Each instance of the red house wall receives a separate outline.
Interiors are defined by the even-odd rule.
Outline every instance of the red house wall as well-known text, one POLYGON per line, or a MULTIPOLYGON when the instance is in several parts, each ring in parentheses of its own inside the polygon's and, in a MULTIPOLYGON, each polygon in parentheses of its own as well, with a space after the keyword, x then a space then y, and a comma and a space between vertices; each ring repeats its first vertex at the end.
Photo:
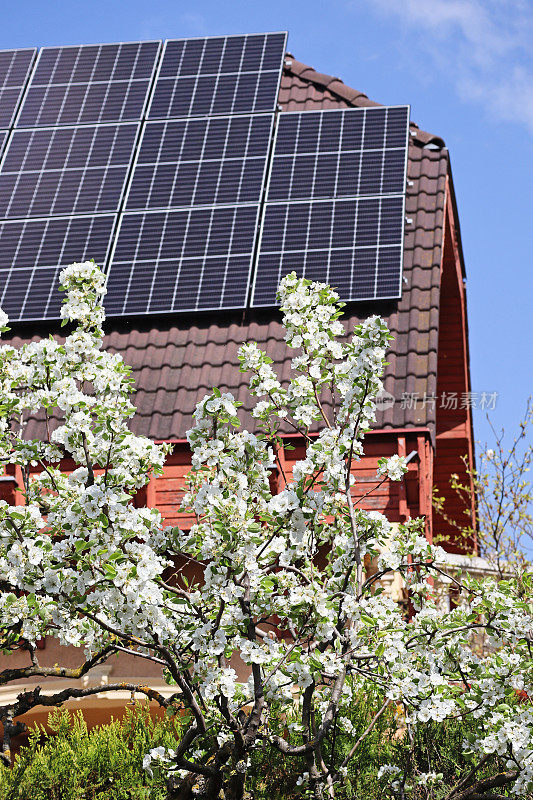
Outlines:
MULTIPOLYGON (((370 510, 377 510, 383 513, 393 522, 420 515, 427 515, 429 536, 431 523, 430 504, 431 491, 430 486, 432 462, 428 431, 421 429, 402 433, 379 431, 369 433, 365 441, 365 453, 361 460, 354 463, 352 471, 356 478, 353 495, 357 503, 363 495, 367 495, 361 502, 360 507, 370 510), (376 477, 377 463, 380 457, 401 454, 407 455, 414 450, 419 454, 409 463, 409 471, 403 484, 386 481, 379 486, 380 480, 376 477)), ((185 477, 190 468, 190 454, 186 442, 178 442, 168 459, 163 475, 152 479, 147 491, 147 504, 158 508, 162 514, 166 525, 177 525, 186 529, 194 522, 193 517, 179 512, 185 489, 185 477)), ((304 457, 304 444, 296 437, 287 436, 285 442, 295 450, 284 450, 280 455, 283 461, 283 470, 288 480, 292 480, 292 469, 295 462, 304 457)), ((281 474, 276 477, 279 489, 284 485, 281 474)))
POLYGON ((470 524, 471 519, 464 511, 476 512, 472 493, 472 501, 467 507, 450 485, 450 476, 455 472, 462 483, 470 484, 463 457, 467 458, 470 464, 474 465, 474 452, 472 428, 472 414, 468 399, 471 387, 468 366, 468 345, 465 289, 459 255, 458 234, 453 225, 454 217, 449 190, 448 198, 441 280, 437 374, 437 415, 435 469, 435 488, 438 496, 444 498, 444 512, 450 521, 437 511, 434 515, 433 525, 439 543, 451 552, 466 553, 478 552, 475 537, 465 538, 458 528, 470 524), (443 397, 449 398, 453 393, 457 398, 457 408, 444 408, 443 397))

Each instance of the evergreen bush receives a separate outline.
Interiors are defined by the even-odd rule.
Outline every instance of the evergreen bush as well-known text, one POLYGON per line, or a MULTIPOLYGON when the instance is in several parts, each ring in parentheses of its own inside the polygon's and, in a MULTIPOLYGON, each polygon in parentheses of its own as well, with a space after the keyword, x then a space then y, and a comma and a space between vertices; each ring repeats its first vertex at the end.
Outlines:
POLYGON ((60 708, 50 713, 48 720, 49 733, 40 725, 31 728, 28 743, 15 758, 13 770, 0 765, 0 800, 166 800, 165 776, 155 768, 152 776, 142 768, 143 757, 150 748, 160 746, 171 747, 179 736, 179 717, 152 720, 147 707, 137 704, 135 708, 127 708, 124 718, 88 730, 81 711, 73 712, 60 708))

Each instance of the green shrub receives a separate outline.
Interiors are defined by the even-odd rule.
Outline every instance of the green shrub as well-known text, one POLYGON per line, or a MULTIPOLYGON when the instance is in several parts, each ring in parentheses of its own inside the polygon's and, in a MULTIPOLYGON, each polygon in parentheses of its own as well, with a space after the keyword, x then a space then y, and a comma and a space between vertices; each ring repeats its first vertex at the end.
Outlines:
POLYGON ((89 731, 80 711, 56 710, 50 714, 48 722, 51 733, 38 726, 31 729, 27 746, 22 747, 11 771, 0 765, 0 800, 165 800, 167 796, 164 774, 156 769, 152 778, 142 767, 143 756, 154 746, 174 747, 179 733, 179 718, 152 720, 146 707, 138 705, 133 709, 126 708, 125 719, 96 727, 89 731))
MULTIPOLYGON (((450 720, 438 724, 429 722, 415 731, 411 739, 406 730, 403 719, 393 707, 389 707, 357 749, 341 787, 336 788, 336 800, 381 800, 402 796, 399 791, 388 792, 377 778, 378 770, 385 764, 395 765, 414 778, 404 796, 408 800, 442 800, 468 771, 462 743, 473 730, 473 722, 469 720, 450 720), (430 786, 416 785, 416 777, 426 773, 437 773, 440 777, 430 786)), ((306 769, 303 758, 286 758, 267 745, 254 753, 247 786, 251 800, 301 800, 308 797, 304 786, 297 786, 297 776, 306 769)), ((354 698, 348 718, 354 729, 348 734, 334 730, 335 765, 339 765, 380 708, 383 699, 369 694, 354 698)), ((505 766, 504 760, 494 761, 477 773, 478 778, 487 777, 505 766)), ((323 748, 324 762, 330 767, 333 741, 330 735, 323 748)), ((277 732, 283 735, 285 726, 281 723, 277 732)), ((510 793, 504 788, 499 796, 506 796, 510 793)))

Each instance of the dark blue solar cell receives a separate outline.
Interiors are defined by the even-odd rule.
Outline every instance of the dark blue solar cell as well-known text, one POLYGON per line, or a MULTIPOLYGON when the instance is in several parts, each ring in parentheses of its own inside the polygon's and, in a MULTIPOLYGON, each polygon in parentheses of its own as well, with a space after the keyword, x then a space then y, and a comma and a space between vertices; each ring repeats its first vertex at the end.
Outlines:
POLYGON ((366 113, 364 133, 364 145, 365 149, 376 148, 383 148, 385 144, 386 114, 386 109, 379 108, 372 109, 371 113, 366 113))
POLYGON ((362 146, 364 118, 365 119, 364 113, 354 114, 349 113, 344 115, 342 130, 342 140, 341 149, 345 151, 351 151, 360 150, 362 146))
POLYGON ((208 308, 241 307, 245 304, 257 223, 258 205, 124 215, 110 269, 106 307, 109 314, 140 313, 154 313, 158 311, 182 311, 208 308))
POLYGON ((0 217, 11 218, 113 211, 118 209, 138 128, 137 124, 71 128, 16 130, 11 139, 0 173, 0 217))
POLYGON ((360 300, 381 297, 398 298, 401 293, 401 265, 403 218, 403 196, 328 201, 277 203, 267 204, 263 225, 252 303, 253 307, 275 305, 275 294, 280 278, 293 269, 301 276, 330 283, 337 288, 343 300, 360 300))
MULTIPOLYGON (((297 132, 297 137, 292 146, 292 152, 304 152, 315 153, 318 148, 320 125, 322 114, 321 112, 312 112, 300 115, 300 123, 297 132)), ((280 118, 280 127, 286 125, 284 114, 280 118)))
POLYGON ((218 114, 272 111, 276 106, 280 74, 286 39, 286 34, 262 34, 258 35, 167 41, 149 113, 150 119, 218 114))
MULTIPOLYGON (((224 84, 225 76, 221 78, 220 85, 217 86, 217 76, 211 75, 202 76, 195 80, 188 109, 186 113, 192 115, 206 115, 212 113, 213 109, 212 107, 216 89, 216 95, 226 97, 226 89, 224 84)), ((228 95, 233 91, 234 82, 232 82, 228 95)))
POLYGON ((361 153, 347 152, 340 153, 338 167, 336 189, 336 195, 340 197, 343 196, 355 196, 359 193, 360 187, 361 163, 361 153))
MULTIPOLYGON (((289 173, 290 181, 288 199, 298 199, 307 198, 313 196, 312 190, 313 186, 314 171, 316 163, 316 155, 307 156, 303 155, 294 160, 291 172, 289 173)), ((268 199, 285 199, 285 196, 277 194, 268 199)), ((284 168, 282 163, 281 168, 284 168)))
POLYGON ((319 151, 326 152, 338 151, 340 144, 342 123, 347 115, 342 115, 340 120, 335 114, 322 114, 322 123, 320 129, 319 151))
POLYGON ((328 198, 337 196, 338 158, 338 154, 325 154, 317 160, 316 166, 312 181, 306 181, 309 186, 309 191, 307 196, 311 196, 328 198))
POLYGON ((382 185, 382 167, 384 155, 383 150, 377 151, 367 151, 362 154, 360 179, 359 184, 359 194, 380 194, 382 185))
POLYGON ((260 202, 273 120, 272 115, 265 116, 225 117, 147 123, 133 175, 127 201, 128 210, 138 209, 260 202))
POLYGON ((359 204, 357 216, 356 239, 357 246, 373 246, 377 245, 379 224, 379 216, 381 204, 379 198, 362 200, 359 204))
POLYGON ((355 299, 365 299, 374 297, 377 272, 377 249, 372 247, 367 248, 356 248, 354 252, 354 261, 353 274, 351 280, 351 296, 355 299))

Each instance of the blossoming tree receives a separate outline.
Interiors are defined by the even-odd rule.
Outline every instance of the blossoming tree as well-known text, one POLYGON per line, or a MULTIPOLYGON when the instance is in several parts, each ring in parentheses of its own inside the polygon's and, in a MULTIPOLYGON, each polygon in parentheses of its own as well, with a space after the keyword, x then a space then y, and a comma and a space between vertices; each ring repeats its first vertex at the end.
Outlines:
MULTIPOLYGON (((240 348, 241 369, 249 374, 257 432, 241 430, 235 398, 216 389, 199 404, 189 439, 193 461, 185 502, 197 518, 190 531, 163 527, 157 509, 135 508, 131 498, 164 463, 166 448, 129 432, 131 378, 120 357, 102 351, 104 276, 91 261, 66 268, 60 277, 68 296, 61 315, 75 327, 63 342, 50 338, 15 349, 7 344, 0 349, 0 462, 20 467, 24 484, 24 505, 0 504, 0 645, 4 653, 22 645, 28 652, 28 666, 3 670, 0 683, 40 676, 79 677, 117 652, 132 653, 159 664, 176 691, 168 698, 145 686, 128 686, 182 716, 183 734, 175 751, 153 751, 145 757, 147 770, 158 760, 169 770, 169 793, 179 798, 243 798, 249 754, 256 747, 274 748, 299 768, 302 793, 333 797, 361 743, 390 704, 397 707, 408 730, 432 720, 472 715, 479 734, 466 744, 464 773, 449 798, 497 798, 496 787, 511 787, 520 795, 533 781, 533 714, 528 703, 517 705, 516 694, 532 691, 531 617, 528 603, 511 586, 443 576, 437 566, 444 553, 428 544, 417 521, 394 527, 379 513, 362 510, 353 499, 351 466, 363 453, 362 440, 372 421, 389 334, 381 318, 369 317, 346 341, 338 296, 326 286, 287 276, 278 289, 288 345, 296 349, 291 382, 281 385, 267 356, 253 342, 240 348), (349 734, 347 715, 353 695, 370 687, 381 696, 381 706, 342 761, 335 752, 334 738, 349 734), (282 424, 300 433, 307 450, 278 494, 271 492, 271 472, 284 469, 277 456, 282 424), (77 669, 41 665, 35 641, 45 634, 84 648, 85 658, 77 669), (416 613, 409 620, 378 585, 391 570, 403 573, 416 613), (463 601, 450 612, 440 610, 434 578, 456 581, 463 601), (49 434, 46 441, 28 441, 23 434, 26 417, 41 412, 49 434), (481 658, 470 643, 481 627, 489 634, 494 650, 481 658), (245 663, 248 680, 237 680, 236 658, 245 663), (282 737, 270 722, 274 717, 288 721, 282 737), (78 466, 68 474, 60 470, 65 456, 78 466), (480 778, 477 770, 493 765, 493 776, 480 778), (202 579, 188 581, 190 563, 202 579), (61 415, 58 427, 50 424, 52 413, 61 415)), ((38 688, 22 691, 15 702, 1 708, 4 759, 9 760, 10 739, 24 727, 18 718, 30 709, 125 686, 69 688, 47 697, 38 688)), ((384 764, 380 776, 391 791, 407 796, 417 781, 427 785, 438 776, 401 774, 384 764)), ((407 467, 397 456, 379 463, 380 480, 400 480, 407 467)))

